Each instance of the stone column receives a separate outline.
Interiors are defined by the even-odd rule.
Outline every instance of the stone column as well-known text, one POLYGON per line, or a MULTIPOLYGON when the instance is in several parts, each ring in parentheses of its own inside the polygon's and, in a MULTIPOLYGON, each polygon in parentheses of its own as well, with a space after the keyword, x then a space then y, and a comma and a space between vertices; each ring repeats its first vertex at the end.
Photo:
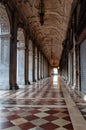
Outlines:
POLYGON ((35 82, 35 45, 33 43, 33 68, 32 71, 33 69, 32 75, 33 73, 33 82, 35 82))
POLYGON ((29 71, 29 37, 27 35, 26 33, 25 42, 25 83, 26 85, 31 83, 28 81, 29 77, 29 73, 28 75, 29 71))
POLYGON ((42 80, 43 78, 43 53, 42 55, 42 80))
POLYGON ((71 66, 70 68, 71 62, 71 57, 69 52, 68 59, 68 76, 69 80, 68 78, 68 84, 70 84, 71 80, 71 74, 70 76, 71 70, 71 66))
POLYGON ((35 46, 35 81, 37 81, 37 46, 35 46))
MULTIPOLYGON (((1 61, 1 37, 0 39, 0 63, 1 61)), ((0 36, 1 34, 1 23, 0 25, 0 36)))
POLYGON ((45 77, 45 56, 44 59, 44 73, 43 71, 44 75, 44 79, 45 77))
POLYGON ((70 82, 73 87, 73 73, 74 75, 73 66, 73 50, 71 50, 70 57, 70 82))
POLYGON ((80 88, 80 46, 78 44, 76 47, 76 88, 79 92, 80 88))
POLYGON ((52 69, 50 65, 48 65, 48 77, 51 77, 52 73, 52 69))
POLYGON ((37 47, 37 80, 39 80, 39 49, 37 47))
POLYGON ((73 89, 75 89, 76 85, 76 56, 75 43, 76 45, 75 38, 75 34, 73 37, 73 72, 74 70, 73 77, 73 89))
POLYGON ((13 15, 12 24, 11 33, 10 46, 10 80, 9 78, 10 82, 10 87, 11 91, 13 89, 18 89, 19 88, 16 82, 16 77, 17 63, 17 19, 16 12, 14 12, 13 15))
POLYGON ((44 55, 43 57, 43 79, 44 77, 44 55))
POLYGON ((40 50, 39 53, 39 81, 41 79, 40 76, 40 50))
POLYGON ((40 79, 42 79, 42 53, 40 51, 40 79))

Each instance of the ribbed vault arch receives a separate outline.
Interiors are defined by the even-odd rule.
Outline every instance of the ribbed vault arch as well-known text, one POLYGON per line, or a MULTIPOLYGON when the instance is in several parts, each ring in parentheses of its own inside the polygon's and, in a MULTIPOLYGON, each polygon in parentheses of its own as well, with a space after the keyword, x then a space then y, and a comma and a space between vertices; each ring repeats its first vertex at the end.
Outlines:
POLYGON ((32 39, 35 39, 37 44, 38 44, 40 48, 48 60, 52 67, 54 62, 55 67, 56 66, 58 66, 61 56, 62 50, 62 43, 65 39, 65 37, 69 20, 69 18, 71 10, 72 2, 74 0, 44 0, 45 4, 45 10, 44 25, 42 26, 40 25, 38 13, 38 9, 39 1, 41 0, 12 0, 13 3, 16 7, 19 12, 20 13, 21 13, 24 18, 25 19, 31 34, 32 39), (52 60, 51 55, 51 51, 52 49, 53 61, 52 60), (53 41, 53 46, 52 43, 52 39, 53 41))

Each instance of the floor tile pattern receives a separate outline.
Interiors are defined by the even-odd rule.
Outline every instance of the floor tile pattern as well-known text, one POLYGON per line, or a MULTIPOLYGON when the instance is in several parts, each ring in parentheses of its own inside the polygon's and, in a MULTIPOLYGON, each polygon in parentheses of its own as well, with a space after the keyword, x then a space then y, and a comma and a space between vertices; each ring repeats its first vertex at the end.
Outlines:
POLYGON ((73 91, 71 88, 70 94, 74 102, 75 102, 77 106, 84 118, 86 121, 86 102, 83 97, 80 91, 78 94, 78 91, 73 91))
MULTIPOLYGON (((48 78, 46 79, 36 83, 33 83, 33 85, 25 86, 25 88, 20 89, 16 91, 15 90, 9 91, 10 90, 4 91, 0 91, 0 130, 74 130, 73 127, 73 125, 71 121, 71 117, 70 117, 63 93, 63 92, 60 87, 59 89, 59 84, 54 84, 52 78, 48 78)), ((85 109, 85 108, 82 108, 83 114, 84 112, 86 116, 85 109)))
POLYGON ((14 108, 10 106, 11 107, 2 107, 2 109, 0 109, 0 130, 5 129, 3 130, 7 130, 9 127, 9 130, 15 129, 13 128, 17 127, 16 128, 15 130, 19 129, 22 130, 34 129, 51 130, 57 129, 61 127, 63 129, 69 130, 73 130, 72 124, 69 115, 67 108, 48 108, 44 107, 40 108, 32 108, 16 107, 14 108), (28 113, 26 115, 22 114, 24 113, 28 113))

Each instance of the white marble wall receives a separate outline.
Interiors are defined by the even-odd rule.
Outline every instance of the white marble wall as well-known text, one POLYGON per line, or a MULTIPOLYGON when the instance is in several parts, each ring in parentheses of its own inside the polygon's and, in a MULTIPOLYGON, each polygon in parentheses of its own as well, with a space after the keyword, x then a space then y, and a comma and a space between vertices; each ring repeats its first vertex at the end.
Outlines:
POLYGON ((24 75, 24 69, 25 55, 25 51, 23 50, 17 50, 17 82, 20 86, 21 85, 25 84, 24 75))
POLYGON ((8 44, 10 44, 10 40, 8 39, 5 40, 4 38, 3 41, 0 37, 0 89, 9 89, 9 49, 10 45, 8 44))
POLYGON ((17 84, 20 85, 24 85, 25 83, 25 40, 24 36, 23 29, 19 28, 18 30, 17 37, 18 42, 17 43, 17 84))
POLYGON ((10 36, 9 38, 10 34, 10 25, 7 13, 3 5, 1 3, 0 5, 0 89, 9 89, 9 61, 10 47, 10 36))

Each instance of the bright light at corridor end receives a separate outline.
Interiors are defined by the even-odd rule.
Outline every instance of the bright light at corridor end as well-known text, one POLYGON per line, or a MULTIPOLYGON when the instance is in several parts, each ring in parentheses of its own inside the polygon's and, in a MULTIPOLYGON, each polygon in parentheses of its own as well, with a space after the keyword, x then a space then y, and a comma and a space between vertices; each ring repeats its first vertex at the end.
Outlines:
POLYGON ((86 95, 83 97, 84 101, 86 101, 86 95))
POLYGON ((60 66, 58 66, 57 68, 59 71, 60 67, 60 66))
POLYGON ((58 69, 57 68, 53 68, 53 84, 57 84, 58 82, 58 69))

